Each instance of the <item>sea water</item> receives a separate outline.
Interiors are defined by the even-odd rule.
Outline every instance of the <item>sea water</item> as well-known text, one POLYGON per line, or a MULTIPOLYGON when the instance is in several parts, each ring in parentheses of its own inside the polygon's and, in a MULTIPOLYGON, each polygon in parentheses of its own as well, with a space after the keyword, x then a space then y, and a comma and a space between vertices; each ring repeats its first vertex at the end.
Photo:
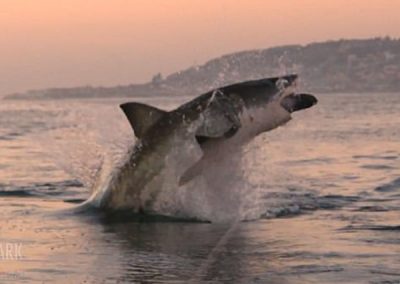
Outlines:
MULTIPOLYGON (((234 222, 219 222, 217 205, 208 222, 104 214, 95 210, 77 213, 71 210, 89 197, 102 172, 109 171, 124 157, 127 148, 135 142, 133 132, 118 105, 135 99, 78 100, 0 100, 0 248, 0 283, 221 283, 400 283, 400 94, 365 93, 361 94, 318 94, 319 103, 313 108, 293 114, 293 119, 287 125, 257 137, 243 149, 241 160, 241 182, 232 185, 232 192, 242 193, 243 206, 229 203, 229 197, 215 193, 213 204, 222 204, 232 212, 240 210, 234 222)), ((172 109, 190 98, 137 98, 136 100, 166 109, 172 109)), ((203 202, 193 204, 193 214, 214 206, 203 202)), ((201 198, 200 190, 192 198, 201 198)))

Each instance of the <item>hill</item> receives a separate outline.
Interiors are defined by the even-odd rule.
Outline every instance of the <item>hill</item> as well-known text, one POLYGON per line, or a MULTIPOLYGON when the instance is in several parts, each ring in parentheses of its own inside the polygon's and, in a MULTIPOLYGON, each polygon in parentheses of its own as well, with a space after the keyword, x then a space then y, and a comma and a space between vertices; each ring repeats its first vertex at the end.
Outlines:
POLYGON ((196 95, 211 89, 236 82, 291 73, 299 73, 301 81, 302 89, 314 92, 393 92, 400 91, 400 39, 387 38, 380 38, 357 40, 346 40, 330 41, 305 45, 293 45, 239 52, 223 56, 209 61, 202 65, 194 66, 182 71, 174 73, 164 78, 159 74, 155 75, 152 81, 145 84, 110 87, 94 87, 62 88, 30 91, 23 93, 9 95, 5 98, 55 98, 141 96, 170 95, 196 95))

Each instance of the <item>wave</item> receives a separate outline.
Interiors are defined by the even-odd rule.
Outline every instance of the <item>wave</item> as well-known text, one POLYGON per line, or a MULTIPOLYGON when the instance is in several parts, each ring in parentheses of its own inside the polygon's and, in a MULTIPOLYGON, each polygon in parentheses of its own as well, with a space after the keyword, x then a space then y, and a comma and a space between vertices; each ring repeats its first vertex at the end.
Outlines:
POLYGON ((391 182, 384 184, 375 188, 375 191, 382 192, 392 192, 398 190, 400 190, 400 178, 397 178, 391 182))
POLYGON ((18 197, 54 197, 60 196, 60 198, 64 198, 70 196, 79 195, 83 195, 87 193, 83 189, 83 185, 80 181, 76 180, 66 180, 62 181, 41 183, 36 183, 29 185, 24 185, 0 184, 0 196, 5 197, 9 196, 18 197))

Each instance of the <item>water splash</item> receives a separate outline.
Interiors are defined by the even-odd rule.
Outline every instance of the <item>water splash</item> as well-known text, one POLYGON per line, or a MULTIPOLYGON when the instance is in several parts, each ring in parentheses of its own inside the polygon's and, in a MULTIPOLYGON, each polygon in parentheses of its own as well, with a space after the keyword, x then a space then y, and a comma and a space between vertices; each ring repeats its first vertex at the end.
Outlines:
POLYGON ((131 134, 129 126, 118 121, 123 117, 117 113, 117 105, 86 102, 84 103, 67 101, 62 104, 51 102, 43 102, 43 104, 51 104, 51 109, 57 109, 46 120, 50 122, 45 130, 32 137, 32 141, 36 141, 57 167, 61 169, 72 178, 78 180, 84 185, 86 190, 90 191, 94 187, 99 175, 100 169, 104 168, 105 160, 110 161, 116 161, 122 154, 124 149, 128 143, 127 133, 131 134))
MULTIPOLYGON (((156 179, 144 191, 142 198, 147 199, 152 195, 156 196, 148 209, 151 213, 183 218, 206 220, 217 222, 234 222, 238 220, 254 220, 266 215, 280 214, 295 210, 285 210, 287 204, 279 203, 270 198, 268 205, 264 196, 266 191, 278 192, 283 190, 274 185, 274 180, 288 180, 287 173, 282 173, 270 163, 265 166, 266 160, 260 160, 260 153, 267 151, 263 145, 268 143, 263 135, 241 151, 237 151, 230 153, 229 157, 216 153, 215 158, 223 163, 214 164, 207 164, 207 173, 199 176, 184 186, 179 186, 178 181, 183 172, 194 162, 198 160, 198 145, 187 141, 176 141, 165 161, 165 167, 156 179), (255 181, 252 177, 255 168, 268 169, 266 173, 262 171, 255 176, 270 176, 271 181, 268 183, 255 181), (274 207, 285 208, 273 211, 274 207), (252 168, 252 172, 247 172, 246 168, 252 168)), ((129 150, 135 142, 132 131, 118 107, 118 103, 107 104, 96 102, 85 103, 84 107, 80 107, 80 102, 75 102, 67 105, 58 117, 53 118, 52 127, 41 139, 41 144, 52 157, 55 162, 73 177, 81 181, 89 191, 95 191, 90 200, 95 206, 99 206, 107 191, 113 178, 129 156, 129 150)), ((167 108, 176 103, 166 102, 167 108)))

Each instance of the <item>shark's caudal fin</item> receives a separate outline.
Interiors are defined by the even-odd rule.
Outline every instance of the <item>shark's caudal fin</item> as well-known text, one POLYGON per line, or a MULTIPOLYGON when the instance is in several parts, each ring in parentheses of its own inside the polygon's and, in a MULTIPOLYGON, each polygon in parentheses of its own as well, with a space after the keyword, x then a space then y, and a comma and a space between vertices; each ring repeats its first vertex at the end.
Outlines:
POLYGON ((167 112, 151 106, 145 104, 132 102, 130 103, 125 103, 120 105, 121 109, 123 110, 129 121, 134 131, 136 138, 140 139, 147 130, 153 125, 162 117, 167 113, 167 112))

